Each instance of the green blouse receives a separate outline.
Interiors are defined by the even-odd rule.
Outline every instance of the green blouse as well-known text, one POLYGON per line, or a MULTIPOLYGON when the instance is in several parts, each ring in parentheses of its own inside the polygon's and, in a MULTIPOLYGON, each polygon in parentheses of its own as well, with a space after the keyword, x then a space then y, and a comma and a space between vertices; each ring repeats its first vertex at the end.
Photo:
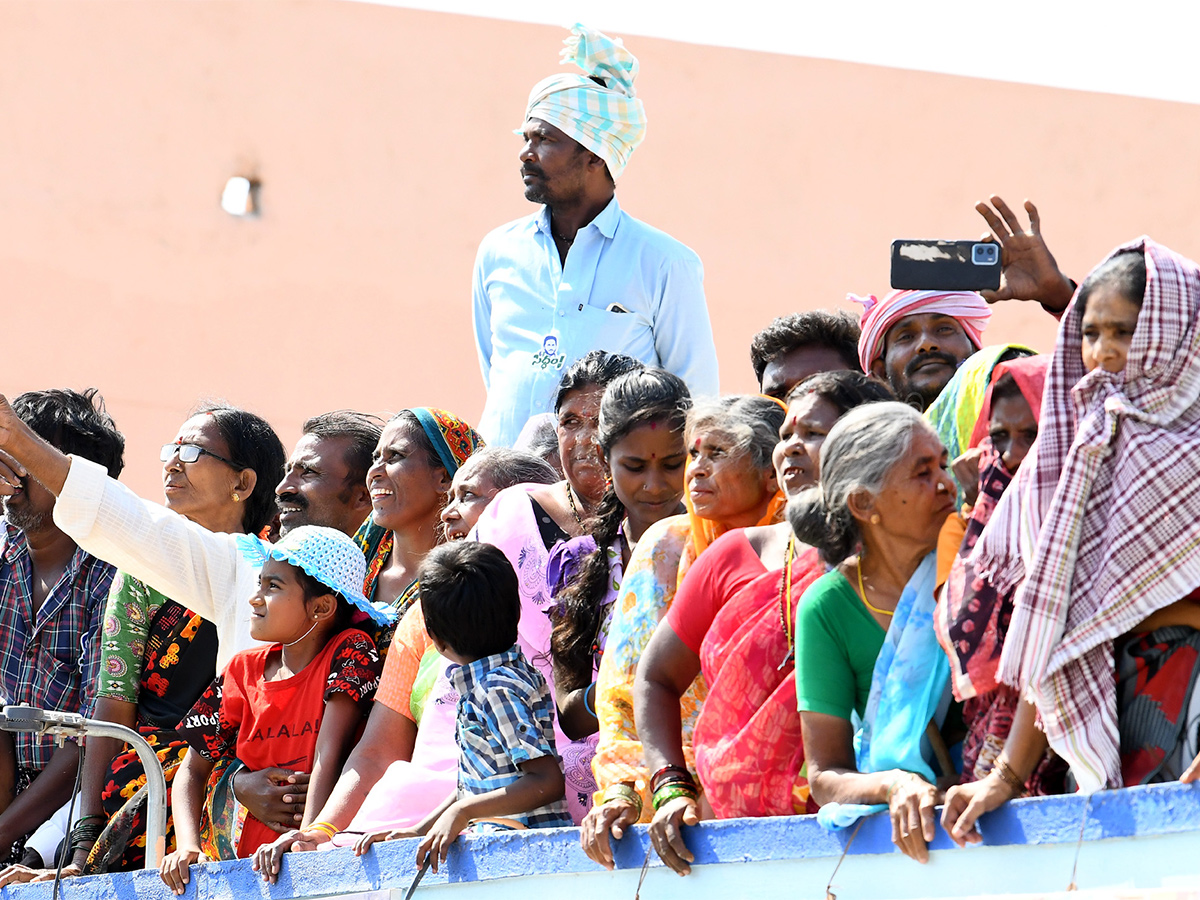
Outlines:
POLYGON ((96 697, 119 700, 137 704, 149 626, 155 614, 169 598, 123 572, 118 570, 108 597, 103 623, 103 638, 101 648, 100 680, 96 697))

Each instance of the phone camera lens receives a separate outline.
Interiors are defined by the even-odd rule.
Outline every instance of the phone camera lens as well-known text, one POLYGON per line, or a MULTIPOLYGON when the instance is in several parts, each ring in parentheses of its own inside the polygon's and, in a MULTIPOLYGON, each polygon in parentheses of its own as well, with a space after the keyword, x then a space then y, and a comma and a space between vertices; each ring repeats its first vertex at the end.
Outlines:
POLYGON ((999 247, 993 243, 976 243, 972 249, 972 262, 977 265, 992 265, 998 260, 999 247))

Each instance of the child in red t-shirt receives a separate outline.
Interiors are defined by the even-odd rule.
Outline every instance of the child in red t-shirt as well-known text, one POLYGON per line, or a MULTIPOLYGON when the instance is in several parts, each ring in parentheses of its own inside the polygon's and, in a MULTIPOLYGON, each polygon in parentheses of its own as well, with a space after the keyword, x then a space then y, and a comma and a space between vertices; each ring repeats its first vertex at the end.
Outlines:
MULTIPOLYGON (((218 759, 234 755, 253 770, 276 766, 311 774, 302 827, 323 807, 355 742, 383 668, 371 637, 350 625, 355 606, 382 625, 391 619, 361 596, 366 563, 362 552, 348 536, 327 527, 303 526, 290 531, 271 551, 261 570, 258 590, 251 599, 250 636, 267 644, 235 655, 178 728, 191 744, 173 783, 172 802, 178 849, 162 861, 159 875, 179 895, 187 889, 189 865, 205 859, 200 848, 200 815, 207 779, 218 759)), ((272 828, 247 813, 237 850, 238 857, 247 857, 279 836, 272 828)))

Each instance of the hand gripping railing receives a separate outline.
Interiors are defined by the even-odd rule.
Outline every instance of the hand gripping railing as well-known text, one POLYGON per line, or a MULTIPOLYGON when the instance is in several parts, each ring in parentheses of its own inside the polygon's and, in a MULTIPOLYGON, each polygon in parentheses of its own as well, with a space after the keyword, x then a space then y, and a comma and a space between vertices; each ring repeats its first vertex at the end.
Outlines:
POLYGON ((32 732, 53 737, 60 748, 67 738, 86 736, 107 737, 127 742, 136 752, 147 776, 146 843, 145 868, 156 870, 165 852, 166 808, 167 795, 165 778, 161 766, 153 749, 136 731, 118 724, 85 718, 78 714, 44 710, 24 705, 9 705, 0 710, 0 730, 11 732, 32 732))

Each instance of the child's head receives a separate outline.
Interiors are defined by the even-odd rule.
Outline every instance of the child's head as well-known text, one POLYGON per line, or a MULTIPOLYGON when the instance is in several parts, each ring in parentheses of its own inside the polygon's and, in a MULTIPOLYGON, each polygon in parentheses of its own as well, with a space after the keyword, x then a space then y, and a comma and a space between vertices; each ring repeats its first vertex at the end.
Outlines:
POLYGON ((1013 376, 1006 372, 995 383, 992 389, 990 417, 988 427, 988 433, 994 448, 1010 474, 1015 474, 1034 443, 1038 432, 1038 422, 1033 411, 1013 376))
POLYGON ((418 572, 420 598, 427 631, 441 653, 454 662, 465 663, 503 652, 516 643, 521 608, 517 576, 507 558, 498 548, 482 542, 459 541, 437 547, 427 555, 418 572))
POLYGON ((302 526, 292 530, 271 548, 259 575, 259 588, 249 601, 252 608, 250 632, 253 639, 275 643, 291 644, 310 633, 335 634, 350 626, 355 606, 382 624, 391 618, 370 605, 360 591, 365 577, 365 558, 360 548, 342 532, 327 527, 302 526))
POLYGON ((1080 287, 1075 303, 1079 314, 1082 339, 1081 353, 1085 369, 1088 373, 1098 368, 1115 373, 1124 370, 1143 300, 1147 278, 1144 254, 1141 250, 1129 250, 1116 254, 1092 272, 1080 287))
POLYGON ((289 644, 295 642, 314 630, 314 625, 323 626, 330 630, 340 630, 348 625, 350 614, 349 606, 327 587, 297 566, 272 558, 265 562, 260 572, 258 589, 251 599, 250 633, 252 638, 265 642, 289 644))

